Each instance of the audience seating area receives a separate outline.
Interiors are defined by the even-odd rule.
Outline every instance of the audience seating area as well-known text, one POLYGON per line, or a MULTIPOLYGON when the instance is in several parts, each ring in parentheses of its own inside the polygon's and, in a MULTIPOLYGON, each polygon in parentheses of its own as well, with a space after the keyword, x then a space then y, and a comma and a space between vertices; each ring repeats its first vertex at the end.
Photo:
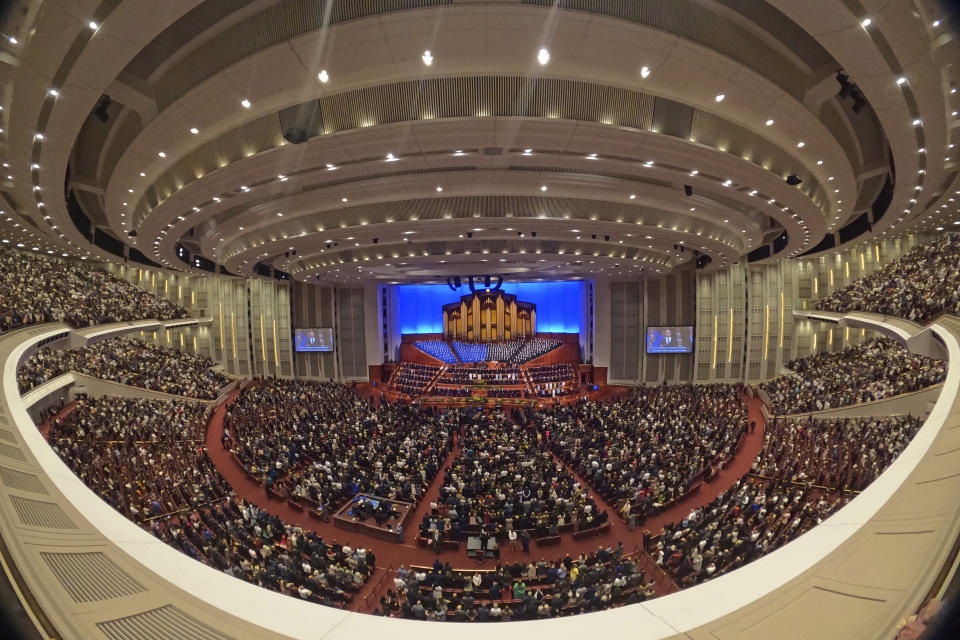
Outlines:
POLYGON ((496 622, 564 616, 638 602, 654 596, 654 580, 648 580, 632 556, 624 554, 622 545, 601 547, 597 551, 574 558, 569 555, 550 562, 542 559, 536 562, 499 565, 493 569, 459 570, 437 560, 430 566, 400 566, 392 587, 380 600, 376 614, 423 620, 496 622))
POLYGON ((92 344, 87 347, 65 350, 42 348, 31 356, 18 371, 17 378, 21 394, 60 375, 73 371, 120 383, 166 393, 210 400, 216 399, 219 390, 229 383, 229 378, 211 369, 214 363, 208 358, 150 344, 134 339, 119 337, 92 344))
POLYGON ((421 536, 435 543, 445 540, 462 540, 469 535, 486 534, 503 542, 511 531, 527 530, 530 537, 556 535, 561 526, 570 531, 603 526, 608 516, 562 464, 554 460, 544 440, 533 425, 520 426, 503 413, 464 409, 451 412, 451 417, 458 425, 462 453, 447 467, 439 497, 419 524, 421 536))
POLYGON ((232 449, 242 467, 272 494, 304 503, 316 508, 335 510, 358 492, 416 504, 438 472, 452 445, 446 417, 406 404, 382 405, 376 410, 369 401, 360 399, 345 385, 301 381, 269 380, 256 383, 243 390, 229 408, 224 421, 232 449))
POLYGON ((876 271, 817 301, 816 309, 838 312, 864 311, 901 317, 920 323, 926 323, 944 311, 960 315, 960 233, 949 233, 931 243, 918 245, 896 260, 880 268, 876 271))
POLYGON ((849 501, 852 492, 865 488, 901 453, 918 429, 921 421, 909 416, 838 420, 778 420, 768 427, 762 452, 753 466, 755 474, 743 478, 705 507, 693 510, 681 521, 666 525, 653 550, 657 563, 667 568, 682 587, 691 586, 731 571, 789 542, 818 524, 849 501))
POLYGON ((772 413, 780 415, 823 410, 878 400, 918 390, 942 382, 946 374, 943 362, 913 354, 896 342, 887 338, 877 338, 834 353, 824 353, 790 362, 786 365, 797 374, 781 376, 758 385, 770 397, 772 413))
POLYGON ((86 266, 0 247, 0 333, 35 324, 59 321, 78 327, 114 322, 153 319, 168 320, 188 317, 186 310, 133 284, 86 266))
POLYGON ((376 568, 374 552, 325 542, 321 537, 291 526, 232 495, 230 487, 211 462, 202 446, 206 423, 206 408, 196 403, 139 400, 108 397, 94 400, 81 399, 73 413, 53 424, 49 435, 52 447, 90 488, 130 519, 189 556, 233 576, 273 590, 318 603, 343 607, 376 568))
POLYGON ((740 397, 740 387, 733 385, 716 384, 712 385, 678 385, 666 387, 642 387, 620 402, 609 404, 589 402, 526 413, 526 418, 533 421, 544 434, 549 433, 549 443, 555 452, 592 485, 595 490, 628 521, 633 517, 639 523, 690 491, 705 476, 713 473, 734 455, 746 430, 746 412, 740 397))

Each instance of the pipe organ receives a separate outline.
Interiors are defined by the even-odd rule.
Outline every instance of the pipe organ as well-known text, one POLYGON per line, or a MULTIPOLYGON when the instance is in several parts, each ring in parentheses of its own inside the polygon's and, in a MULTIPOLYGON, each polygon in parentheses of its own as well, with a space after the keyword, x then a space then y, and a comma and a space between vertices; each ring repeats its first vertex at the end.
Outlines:
POLYGON ((475 341, 488 341, 530 337, 536 334, 536 304, 518 301, 515 295, 496 290, 484 290, 461 297, 459 302, 450 303, 443 306, 444 338, 475 341))

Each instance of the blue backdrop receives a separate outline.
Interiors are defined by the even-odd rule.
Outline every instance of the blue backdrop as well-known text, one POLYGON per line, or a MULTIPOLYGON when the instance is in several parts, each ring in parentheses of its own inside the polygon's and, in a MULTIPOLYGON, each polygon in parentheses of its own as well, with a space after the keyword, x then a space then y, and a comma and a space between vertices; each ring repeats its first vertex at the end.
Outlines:
MULTIPOLYGON (((518 300, 536 304, 538 332, 579 333, 581 290, 584 283, 580 281, 564 281, 560 282, 523 282, 503 283, 501 290, 517 296, 518 300)), ((401 329, 402 334, 421 333, 442 333, 442 305, 457 301, 462 296, 470 294, 469 287, 465 285, 455 292, 446 285, 396 285, 401 329)))

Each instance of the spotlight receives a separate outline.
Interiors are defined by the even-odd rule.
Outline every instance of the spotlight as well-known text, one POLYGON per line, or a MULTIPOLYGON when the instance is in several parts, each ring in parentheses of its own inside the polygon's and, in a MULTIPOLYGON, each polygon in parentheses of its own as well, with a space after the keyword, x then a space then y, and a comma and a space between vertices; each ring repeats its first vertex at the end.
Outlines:
POLYGON ((785 181, 788 185, 793 186, 799 185, 803 181, 796 175, 789 175, 785 181))
POLYGON ((688 197, 693 195, 693 190, 692 186, 684 184, 684 191, 686 195, 688 197))

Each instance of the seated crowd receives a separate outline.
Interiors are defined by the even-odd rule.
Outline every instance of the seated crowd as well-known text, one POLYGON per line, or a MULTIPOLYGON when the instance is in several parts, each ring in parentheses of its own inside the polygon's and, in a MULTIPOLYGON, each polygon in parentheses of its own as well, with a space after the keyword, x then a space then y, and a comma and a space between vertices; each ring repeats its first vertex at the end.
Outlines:
POLYGON ((912 353, 893 340, 886 338, 877 338, 834 353, 824 353, 786 363, 797 374, 778 377, 758 385, 769 396, 772 413, 779 415, 816 411, 873 401, 914 391, 942 382, 946 374, 943 362, 912 353))
POLYGON ((50 434, 52 447, 89 487, 126 516, 187 555, 224 572, 266 588, 314 602, 340 606, 349 601, 375 569, 374 552, 325 542, 321 537, 289 525, 232 495, 232 490, 210 460, 201 444, 205 427, 206 406, 195 403, 103 398, 94 400, 81 399, 72 414, 53 423, 50 434))
POLYGON ((436 375, 440 368, 435 366, 404 362, 395 374, 390 381, 391 385, 402 393, 410 395, 419 395, 436 375))
POLYGON ((77 328, 105 323, 146 319, 168 320, 188 317, 186 310, 135 285, 103 272, 79 265, 0 247, 0 333, 25 326, 49 322, 64 322, 77 328))
POLYGON ((585 488, 559 463, 553 459, 546 442, 533 426, 518 426, 501 412, 486 413, 464 410, 450 413, 460 424, 462 454, 447 468, 438 500, 424 516, 420 524, 421 535, 428 538, 462 539, 472 527, 501 540, 506 539, 511 531, 549 529, 573 522, 582 530, 606 523, 607 513, 598 507, 585 488))
POLYGON ((909 415, 887 417, 868 417, 833 419, 775 419, 766 427, 763 448, 752 468, 753 472, 765 478, 812 485, 833 490, 860 491, 876 479, 911 441, 921 424, 920 420, 909 415))
POLYGON ((601 610, 624 604, 641 602, 655 595, 653 579, 648 580, 634 559, 624 554, 621 542, 617 547, 601 547, 596 551, 573 558, 569 554, 550 563, 542 558, 536 562, 499 565, 494 569, 472 572, 454 569, 438 559, 429 567, 399 567, 392 587, 381 599, 375 614, 423 620, 450 621, 502 621, 539 619, 601 610))
POLYGON ((211 400, 216 398, 219 390, 229 383, 228 377, 211 369, 214 364, 209 358, 149 344, 140 340, 118 337, 95 343, 89 346, 66 350, 42 348, 32 355, 18 371, 17 378, 21 394, 58 376, 72 371, 111 381, 161 392, 211 400))
POLYGON ((457 363, 458 359, 447 342, 443 340, 431 340, 427 341, 417 341, 413 344, 423 352, 445 363, 450 364, 457 363))
POLYGON ((224 422, 230 444, 242 467, 268 489, 283 498, 294 497, 315 506, 337 507, 356 494, 363 493, 403 501, 416 503, 437 474, 450 449, 451 439, 443 416, 409 404, 383 405, 376 410, 369 401, 359 399, 348 387, 339 384, 302 381, 269 380, 256 382, 241 392, 229 407, 224 422))
POLYGON ((561 346, 561 341, 557 339, 535 337, 525 341, 521 347, 511 356, 509 361, 515 364, 524 363, 547 353, 561 346))
POLYGON ((848 491, 859 491, 871 483, 903 451, 919 427, 919 420, 908 416, 895 417, 794 421, 777 420, 767 429, 763 450, 752 467, 756 475, 746 476, 706 506, 694 510, 681 521, 666 526, 656 545, 655 560, 670 571, 681 586, 689 586, 734 570, 783 545, 811 529, 849 501, 848 491))
POLYGON ((881 267, 876 271, 817 301, 816 309, 839 312, 864 311, 906 318, 919 323, 926 323, 942 312, 960 314, 960 233, 949 233, 933 242, 916 246, 898 259, 881 267))
POLYGON ((682 496, 702 477, 711 475, 733 456, 745 431, 745 409, 741 403, 739 387, 733 385, 715 384, 711 385, 678 385, 666 387, 640 387, 629 397, 618 403, 581 402, 574 406, 557 407, 528 414, 549 441, 554 451, 593 486, 612 505, 616 505, 625 520, 633 516, 640 522, 659 511, 665 504, 682 496))

